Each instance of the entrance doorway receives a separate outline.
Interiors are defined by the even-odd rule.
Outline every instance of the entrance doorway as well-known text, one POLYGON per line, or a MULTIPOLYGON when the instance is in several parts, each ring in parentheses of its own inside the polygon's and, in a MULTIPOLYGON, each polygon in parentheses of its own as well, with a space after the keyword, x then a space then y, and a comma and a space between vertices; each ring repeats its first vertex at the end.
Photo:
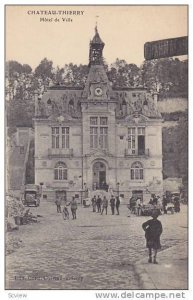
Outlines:
POLYGON ((106 181, 106 167, 104 163, 102 162, 95 162, 93 166, 93 189, 106 189, 107 186, 106 181))
POLYGON ((64 190, 57 190, 56 193, 56 199, 61 199, 63 203, 64 202, 66 201, 66 191, 64 190))

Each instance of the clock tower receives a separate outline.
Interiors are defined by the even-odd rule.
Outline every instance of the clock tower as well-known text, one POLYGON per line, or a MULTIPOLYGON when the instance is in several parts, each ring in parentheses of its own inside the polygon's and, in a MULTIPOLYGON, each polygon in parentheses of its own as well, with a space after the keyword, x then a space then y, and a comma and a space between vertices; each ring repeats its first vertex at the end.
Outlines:
POLYGON ((98 65, 103 64, 103 54, 102 56, 103 49, 105 44, 104 43, 101 39, 98 32, 97 25, 95 28, 95 35, 91 41, 90 43, 89 60, 89 65, 98 65))
MULTIPOLYGON (((112 86, 107 76, 103 60, 103 49, 105 44, 100 37, 97 27, 95 27, 95 34, 90 43, 89 60, 89 72, 81 98, 82 118, 82 132, 84 132, 83 139, 83 154, 84 158, 83 163, 85 167, 85 181, 87 181, 93 177, 92 171, 90 174, 90 167, 94 162, 96 158, 100 166, 106 161, 105 169, 107 173, 107 168, 109 157, 113 160, 112 156, 115 155, 115 120, 116 100, 113 96, 112 86)), ((101 181, 106 181, 108 177, 101 179, 101 181)), ((101 170, 102 173, 105 170, 101 170)))
POLYGON ((89 72, 85 86, 83 94, 83 101, 95 101, 100 102, 110 101, 111 93, 112 91, 111 84, 108 79, 104 66, 103 57, 103 49, 105 44, 104 43, 100 37, 99 33, 98 32, 97 25, 95 28, 95 34, 93 38, 90 42, 89 57, 89 72))

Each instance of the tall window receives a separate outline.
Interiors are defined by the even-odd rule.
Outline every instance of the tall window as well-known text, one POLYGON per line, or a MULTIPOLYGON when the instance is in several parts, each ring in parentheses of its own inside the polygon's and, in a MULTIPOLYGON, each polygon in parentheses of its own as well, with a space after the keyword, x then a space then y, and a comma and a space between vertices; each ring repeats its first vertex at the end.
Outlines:
POLYGON ((98 128, 96 127, 90 127, 90 147, 93 148, 97 148, 98 146, 98 128))
POLYGON ((93 149, 99 148, 106 149, 108 148, 108 121, 107 117, 90 117, 90 147, 93 149))
POLYGON ((138 154, 141 155, 145 154, 145 128, 143 127, 138 127, 138 135, 137 139, 138 147, 138 154))
POLYGON ((62 148, 69 148, 69 127, 63 127, 61 128, 62 130, 62 148))
POLYGON ((132 128, 128 128, 128 149, 129 149, 131 153, 129 154, 136 154, 141 155, 145 154, 145 128, 143 127, 130 127, 132 128))
POLYGON ((54 170, 54 179, 57 180, 67 180, 67 168, 66 164, 62 162, 58 162, 55 167, 54 170))
POLYGON ((59 148, 59 127, 52 127, 52 148, 59 148))
POLYGON ((144 175, 143 172, 143 165, 139 162, 134 162, 131 167, 131 180, 143 180, 144 175))
POLYGON ((136 146, 136 136, 135 131, 136 133, 136 128, 128 128, 128 149, 132 150, 131 151, 131 154, 135 154, 136 146))
POLYGON ((69 148, 69 131, 70 131, 69 127, 52 127, 52 148, 69 148))
POLYGON ((100 127, 100 131, 99 144, 100 148, 105 149, 109 148, 108 147, 108 128, 106 127, 100 127))

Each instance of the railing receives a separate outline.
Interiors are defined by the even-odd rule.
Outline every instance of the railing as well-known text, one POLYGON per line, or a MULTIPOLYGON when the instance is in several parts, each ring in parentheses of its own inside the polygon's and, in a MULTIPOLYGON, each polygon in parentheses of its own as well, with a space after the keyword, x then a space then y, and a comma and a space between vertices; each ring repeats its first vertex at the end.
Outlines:
POLYGON ((68 157, 72 157, 73 155, 73 149, 63 148, 62 149, 56 148, 49 148, 48 151, 48 156, 51 157, 62 157, 60 158, 65 157, 63 158, 68 157))
POLYGON ((149 156, 149 149, 125 149, 125 156, 147 156, 145 157, 149 156))

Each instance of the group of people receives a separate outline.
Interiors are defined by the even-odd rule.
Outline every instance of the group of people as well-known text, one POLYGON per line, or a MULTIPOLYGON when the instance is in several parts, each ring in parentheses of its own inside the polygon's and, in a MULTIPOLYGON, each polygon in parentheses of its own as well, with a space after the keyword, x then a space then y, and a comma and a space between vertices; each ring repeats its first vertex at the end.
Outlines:
MULTIPOLYGON (((161 248, 160 237, 163 231, 161 222, 157 219, 160 214, 160 210, 158 208, 159 203, 162 204, 164 213, 166 213, 166 207, 168 203, 168 200, 166 196, 163 196, 162 202, 159 196, 152 196, 149 202, 153 207, 151 216, 152 218, 142 224, 142 227, 145 232, 146 244, 147 249, 148 247, 148 262, 151 263, 157 264, 157 251, 161 248)), ((115 207, 118 216, 119 212, 120 201, 119 197, 116 197, 112 194, 109 201, 106 196, 103 196, 103 200, 99 194, 98 196, 94 195, 95 196, 91 199, 92 205, 92 211, 99 213, 102 215, 105 210, 106 216, 108 212, 108 204, 110 204, 112 216, 115 214, 115 207)), ((76 219, 77 202, 74 196, 68 204, 65 200, 63 210, 62 212, 61 206, 62 200, 61 198, 57 198, 55 202, 57 207, 57 213, 63 213, 64 219, 69 219, 69 214, 67 206, 71 206, 72 219, 76 219)), ((179 204, 180 202, 178 197, 174 197, 172 200, 174 204, 176 212, 180 212, 180 208, 179 204)), ((135 205, 137 209, 137 214, 139 215, 140 207, 142 204, 142 200, 139 198, 135 200, 135 205)), ((132 202, 130 200, 130 205, 132 202)), ((131 207, 128 209, 131 210, 131 207)))
POLYGON ((180 198, 177 196, 173 195, 171 198, 171 199, 170 201, 166 195, 164 195, 163 198, 163 208, 164 214, 167 214, 168 208, 169 203, 171 202, 174 206, 174 211, 177 213, 181 212, 180 211, 180 198))
MULTIPOLYGON (((148 203, 149 207, 151 207, 151 209, 158 209, 161 215, 162 213, 167 214, 167 212, 171 210, 173 214, 173 212, 180 212, 180 200, 178 196, 172 196, 170 200, 166 195, 163 195, 163 196, 162 200, 161 197, 158 195, 152 194, 150 199, 148 203)), ((143 212, 145 206, 141 198, 139 197, 135 198, 133 195, 130 199, 128 206, 130 212, 136 214, 137 216, 141 216, 143 212)))
MULTIPOLYGON (((96 198, 96 195, 94 195, 94 196, 91 200, 93 211, 94 212, 101 213, 101 215, 103 215, 104 210, 107 216, 108 210, 108 206, 109 202, 106 196, 103 197, 103 200, 99 194, 96 198)), ((120 201, 119 197, 117 197, 115 198, 113 194, 110 199, 110 204, 112 215, 116 214, 115 213, 115 207, 116 209, 117 215, 119 215, 119 211, 120 201)))
POLYGON ((63 218, 66 219, 64 220, 69 219, 69 212, 67 206, 70 206, 72 215, 72 218, 73 220, 77 218, 76 211, 77 213, 77 202, 75 198, 76 197, 72 197, 72 199, 68 204, 65 200, 64 203, 63 211, 61 208, 62 200, 61 198, 57 198, 55 202, 57 209, 57 213, 63 213, 63 218))
POLYGON ((176 212, 180 212, 180 200, 179 196, 175 195, 174 195, 170 198, 165 194, 164 194, 162 199, 158 196, 152 195, 152 196, 149 202, 151 204, 154 206, 161 207, 161 210, 163 210, 163 213, 166 214, 167 214, 168 209, 168 205, 169 207, 172 203, 174 206, 174 211, 176 212))

